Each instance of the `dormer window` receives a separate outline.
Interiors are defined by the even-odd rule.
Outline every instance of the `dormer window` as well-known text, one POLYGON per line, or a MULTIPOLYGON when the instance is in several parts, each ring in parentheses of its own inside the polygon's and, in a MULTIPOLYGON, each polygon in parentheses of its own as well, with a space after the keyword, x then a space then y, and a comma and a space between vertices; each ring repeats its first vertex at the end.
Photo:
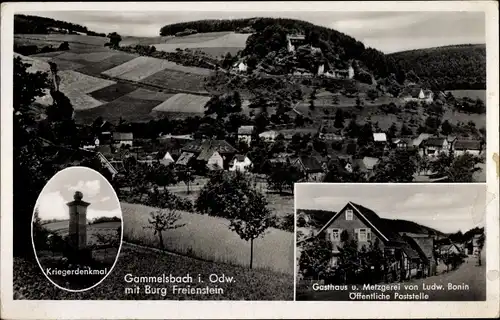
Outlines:
POLYGON ((351 209, 347 209, 345 212, 345 216, 346 220, 353 220, 353 211, 351 209))

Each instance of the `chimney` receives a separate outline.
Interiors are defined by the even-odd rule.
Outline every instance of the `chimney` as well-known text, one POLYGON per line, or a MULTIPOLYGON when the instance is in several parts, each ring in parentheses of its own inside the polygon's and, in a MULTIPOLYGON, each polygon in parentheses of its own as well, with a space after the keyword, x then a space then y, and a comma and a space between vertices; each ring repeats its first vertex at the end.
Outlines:
POLYGON ((86 249, 87 245, 87 217, 86 219, 87 207, 91 204, 84 201, 82 201, 83 195, 80 191, 76 191, 74 195, 74 201, 66 203, 69 208, 70 221, 69 219, 69 239, 71 247, 77 251, 81 250, 86 249))

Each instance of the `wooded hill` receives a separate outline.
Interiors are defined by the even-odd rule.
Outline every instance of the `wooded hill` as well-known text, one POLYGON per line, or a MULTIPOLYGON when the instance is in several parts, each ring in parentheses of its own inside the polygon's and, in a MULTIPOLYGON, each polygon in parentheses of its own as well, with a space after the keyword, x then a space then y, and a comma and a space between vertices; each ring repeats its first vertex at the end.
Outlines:
POLYGON ((174 35, 188 29, 195 29, 198 33, 232 31, 237 32, 246 28, 250 28, 256 31, 248 39, 243 55, 261 58, 266 54, 286 48, 286 34, 305 34, 308 43, 321 49, 324 57, 328 62, 358 60, 371 72, 378 77, 384 78, 393 73, 399 81, 404 81, 404 73, 392 58, 388 58, 384 53, 372 48, 366 48, 363 43, 341 32, 304 21, 292 19, 274 18, 257 18, 226 20, 203 20, 166 25, 160 29, 160 36, 174 35))
POLYGON ((69 34, 78 32, 83 33, 90 36, 99 36, 104 37, 107 36, 103 33, 97 33, 93 31, 87 29, 87 27, 76 24, 71 23, 64 21, 57 20, 50 18, 28 15, 23 15, 16 14, 14 17, 14 34, 48 34, 52 28, 63 29, 68 30, 69 34))
POLYGON ((476 44, 474 45, 456 45, 414 50, 399 52, 387 55, 396 61, 406 70, 413 70, 420 79, 420 81, 427 84, 435 90, 486 89, 486 48, 484 44, 476 44))

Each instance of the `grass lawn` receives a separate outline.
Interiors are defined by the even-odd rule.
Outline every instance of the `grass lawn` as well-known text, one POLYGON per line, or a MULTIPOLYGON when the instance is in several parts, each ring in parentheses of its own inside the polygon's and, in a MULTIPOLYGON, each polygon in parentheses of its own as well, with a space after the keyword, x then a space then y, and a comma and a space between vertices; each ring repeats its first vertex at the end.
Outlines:
POLYGON ((36 263, 16 258, 14 260, 13 288, 16 299, 48 300, 293 300, 293 275, 260 270, 251 270, 247 268, 219 263, 208 262, 180 256, 169 255, 124 245, 121 251, 115 267, 104 281, 94 289, 79 293, 74 293, 61 290, 51 284, 44 276, 36 263), (140 294, 125 294, 125 287, 133 287, 132 283, 128 285, 124 280, 125 274, 132 274, 136 276, 160 276, 163 274, 177 276, 185 276, 189 273, 196 280, 199 273, 205 283, 192 283, 190 287, 218 287, 223 289, 224 293, 212 295, 202 294, 194 295, 172 293, 172 284, 150 284, 156 287, 165 287, 169 290, 164 295, 158 294, 145 294, 143 286, 140 294), (234 278, 234 283, 221 283, 211 284, 208 278, 211 274, 224 275, 234 278))
MULTIPOLYGON (((250 248, 250 242, 243 240, 234 232, 229 229, 229 221, 223 218, 194 213, 180 212, 181 216, 179 223, 184 225, 179 228, 163 232, 164 243, 167 250, 189 256, 211 261, 243 266, 249 266, 250 248)), ((254 240, 254 268, 293 274, 294 238, 293 233, 273 228, 269 228, 262 237, 254 240)), ((158 236, 154 235, 153 231, 145 228, 149 225, 148 220, 151 212, 157 210, 157 208, 121 202, 124 220, 123 240, 148 246, 159 247, 158 236)))

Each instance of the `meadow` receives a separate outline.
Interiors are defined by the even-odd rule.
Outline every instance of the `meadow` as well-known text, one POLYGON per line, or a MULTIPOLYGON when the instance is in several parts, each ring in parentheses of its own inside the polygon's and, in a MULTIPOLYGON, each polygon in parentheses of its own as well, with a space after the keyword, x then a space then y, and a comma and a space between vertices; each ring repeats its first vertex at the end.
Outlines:
POLYGON ((148 121, 153 119, 151 112, 155 106, 161 103, 161 101, 149 99, 138 99, 128 95, 124 95, 110 102, 101 105, 95 108, 84 110, 78 110, 75 114, 75 120, 79 123, 90 123, 100 116, 112 122, 118 122, 122 118, 131 121, 148 121))
POLYGON ((486 90, 452 90, 447 92, 451 92, 454 97, 458 98, 462 98, 467 97, 472 99, 476 99, 478 98, 482 100, 482 101, 486 103, 486 90))
POLYGON ((210 97, 179 93, 180 94, 176 94, 167 100, 156 106, 152 111, 159 112, 181 112, 203 114, 205 110, 204 106, 210 99, 210 97))
POLYGON ((71 51, 84 53, 85 52, 105 51, 109 49, 103 45, 110 40, 105 37, 101 37, 80 35, 58 34, 14 34, 14 44, 19 45, 35 45, 39 47, 50 46, 57 48, 62 42, 68 42, 71 51))
POLYGON ((195 92, 206 92, 205 87, 205 76, 201 75, 168 69, 166 69, 155 73, 150 76, 145 78, 141 80, 141 83, 172 89, 183 90, 195 92))
MULTIPOLYGON (((170 251, 209 261, 219 262, 232 265, 249 266, 250 242, 244 241, 235 233, 228 229, 229 222, 225 219, 192 213, 182 212, 179 223, 187 225, 177 229, 167 230, 163 234, 166 249, 170 251)), ((293 274, 294 240, 293 233, 271 228, 269 228, 264 237, 254 240, 254 268, 289 274, 293 274)), ((148 224, 149 213, 157 209, 137 204, 121 203, 124 222, 124 241, 140 244, 153 247, 158 247, 158 236, 154 235, 152 230, 145 229, 148 224)))
POLYGON ((195 34, 183 37, 176 37, 168 40, 163 43, 154 44, 157 50, 169 52, 173 52, 177 50, 177 48, 182 49, 188 49, 199 50, 216 57, 222 56, 229 52, 234 55, 240 50, 244 48, 249 34, 241 34, 229 32, 216 32, 212 33, 195 34))
POLYGON ((61 290, 49 283, 36 263, 14 257, 13 276, 13 283, 14 299, 19 300, 25 299, 38 300, 293 300, 293 290, 294 279, 293 275, 255 269, 251 270, 244 267, 204 261, 181 256, 170 255, 139 248, 128 244, 123 244, 115 267, 106 279, 98 286, 91 290, 78 293, 61 290), (143 290, 138 294, 126 294, 124 288, 129 286, 124 280, 124 276, 129 273, 142 276, 158 276, 159 269, 167 275, 184 276, 188 273, 195 275, 200 274, 206 282, 205 284, 194 283, 190 286, 202 287, 206 285, 210 274, 224 275, 234 277, 234 283, 217 283, 218 287, 223 288, 224 293, 219 295, 202 295, 172 294, 171 287, 166 295, 145 294, 143 290))

